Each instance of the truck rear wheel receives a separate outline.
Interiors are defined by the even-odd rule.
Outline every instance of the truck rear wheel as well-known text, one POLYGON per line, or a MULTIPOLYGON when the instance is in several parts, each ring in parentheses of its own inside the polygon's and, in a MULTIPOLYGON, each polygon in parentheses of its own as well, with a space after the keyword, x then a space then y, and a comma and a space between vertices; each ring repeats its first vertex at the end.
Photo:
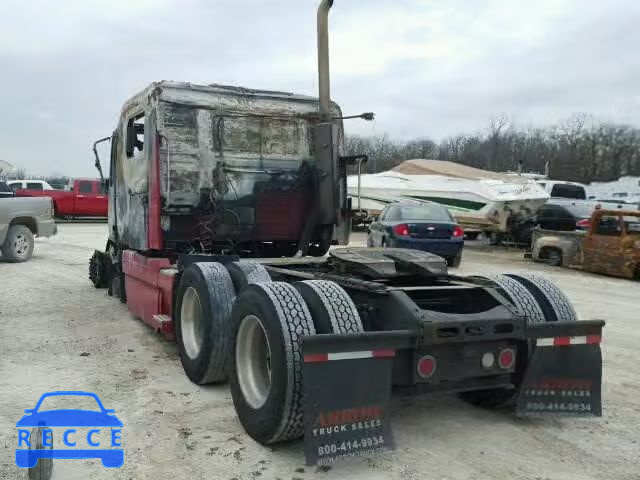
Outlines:
MULTIPOLYGON (((529 323, 536 323, 551 322, 559 320, 566 321, 576 321, 577 317, 571 304, 567 298, 556 285, 539 275, 525 274, 501 274, 497 275, 487 275, 483 277, 495 283, 506 297, 524 313, 529 323)), ((461 393, 462 398, 474 404, 486 407, 505 407, 513 405, 517 391, 513 389, 499 389, 461 393)), ((520 381, 526 367, 527 359, 535 346, 530 343, 524 343, 521 348, 527 348, 528 352, 527 356, 519 356, 516 368, 516 382, 520 381)))
POLYGON ((181 361, 186 374, 191 381, 197 384, 205 384, 225 381, 227 377, 227 369, 230 346, 227 331, 231 310, 236 297, 230 275, 222 264, 205 262, 191 264, 183 274, 178 287, 174 312, 177 343, 181 361))
POLYGON ((310 311, 317 334, 334 333, 346 334, 363 332, 364 328, 354 303, 345 290, 334 282, 321 280, 309 280, 294 283, 293 286, 300 292, 310 311))
POLYGON ((229 378, 233 402, 240 421, 246 431, 253 439, 262 444, 271 444, 300 437, 303 432, 302 387, 302 360, 301 341, 303 336, 313 335, 315 331, 311 315, 301 295, 292 285, 281 282, 251 284, 244 288, 235 303, 231 316, 231 348, 229 378))
POLYGON ((23 225, 13 225, 8 228, 5 240, 2 246, 2 255, 6 261, 14 263, 24 262, 30 259, 32 256, 34 248, 34 239, 33 234, 27 226, 23 225))
POLYGON ((507 274, 507 276, 512 278, 517 281, 525 287, 537 301, 545 316, 545 321, 549 322, 558 321, 577 321, 577 315, 571 303, 564 293, 553 283, 540 275, 530 274, 507 274))
POLYGON ((237 295, 244 287, 249 284, 268 282, 271 281, 270 276, 265 267, 260 262, 241 260, 236 262, 232 262, 226 265, 228 271, 237 295))

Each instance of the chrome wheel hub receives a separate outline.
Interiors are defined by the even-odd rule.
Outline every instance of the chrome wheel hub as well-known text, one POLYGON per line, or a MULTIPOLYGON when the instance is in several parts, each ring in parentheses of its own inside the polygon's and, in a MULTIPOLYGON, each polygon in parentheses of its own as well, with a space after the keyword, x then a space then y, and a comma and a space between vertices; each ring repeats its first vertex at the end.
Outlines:
POLYGON ((255 315, 247 315, 241 322, 236 339, 236 368, 240 389, 248 405, 255 409, 262 407, 266 401, 271 387, 271 351, 267 335, 262 323, 255 315))
POLYGON ((181 312, 181 325, 182 341, 185 351, 189 358, 193 359, 197 358, 202 347, 204 332, 204 324, 205 320, 203 315, 201 303, 196 289, 192 287, 188 287, 182 299, 181 312))

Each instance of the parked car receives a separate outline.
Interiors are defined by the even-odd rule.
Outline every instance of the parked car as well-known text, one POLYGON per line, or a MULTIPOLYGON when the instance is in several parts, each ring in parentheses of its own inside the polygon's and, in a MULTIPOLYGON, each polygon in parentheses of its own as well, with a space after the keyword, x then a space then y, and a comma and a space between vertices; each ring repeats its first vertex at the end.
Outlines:
POLYGON ((640 278, 640 212, 634 211, 624 211, 598 210, 593 213, 587 231, 561 232, 553 232, 542 230, 534 230, 533 240, 532 258, 552 265, 583 269, 587 271, 629 278, 640 278))
MULTIPOLYGON (((3 260, 11 262, 24 262, 32 257, 34 246, 34 236, 48 237, 56 234, 57 228, 53 216, 53 206, 51 198, 19 198, 11 196, 1 196, 0 201, 0 246, 3 260)), ((0 191, 9 189, 5 182, 0 182, 0 191)))
POLYGON ((54 204, 55 216, 60 217, 106 217, 108 210, 108 198, 105 190, 100 180, 94 179, 76 179, 73 183, 73 187, 71 191, 61 190, 44 190, 20 189, 16 190, 16 195, 22 197, 45 196, 51 197, 54 204))
POLYGON ((15 191, 19 189, 40 190, 52 190, 53 188, 48 182, 41 180, 10 180, 6 182, 10 188, 15 191))
POLYGON ((409 248, 430 252, 445 258, 450 266, 457 267, 461 261, 464 242, 464 232, 444 206, 431 202, 426 202, 419 205, 413 204, 395 203, 388 206, 382 210, 379 216, 369 227, 367 242, 368 247, 386 247, 409 248))

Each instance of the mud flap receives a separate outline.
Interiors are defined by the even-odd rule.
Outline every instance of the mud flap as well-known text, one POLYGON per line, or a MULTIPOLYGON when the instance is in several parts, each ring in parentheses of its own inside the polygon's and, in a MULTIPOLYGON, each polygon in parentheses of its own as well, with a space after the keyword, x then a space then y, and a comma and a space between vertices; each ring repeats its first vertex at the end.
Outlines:
POLYGON ((326 465, 344 459, 366 456, 394 449, 394 444, 387 407, 390 399, 392 379, 392 369, 395 352, 393 344, 374 334, 363 333, 351 335, 317 335, 303 339, 303 365, 304 448, 307 465, 321 464, 326 465))
POLYGON ((527 333, 535 338, 536 347, 531 357, 522 383, 518 393, 516 410, 519 415, 601 416, 601 391, 602 363, 600 346, 602 322, 556 322, 556 326, 550 330, 543 325, 539 330, 529 329, 527 333))

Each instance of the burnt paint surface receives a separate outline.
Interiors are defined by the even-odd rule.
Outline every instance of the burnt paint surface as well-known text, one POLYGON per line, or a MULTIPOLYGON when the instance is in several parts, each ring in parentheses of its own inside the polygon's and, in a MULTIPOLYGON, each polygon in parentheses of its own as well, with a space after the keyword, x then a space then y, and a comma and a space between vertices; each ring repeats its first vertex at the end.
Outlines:
MULTIPOLYGON (((176 217, 170 223, 177 228, 165 231, 167 238, 193 239, 192 249, 206 250, 206 242, 219 240, 232 242, 253 239, 268 241, 299 237, 309 201, 308 169, 314 162, 312 129, 317 119, 318 99, 279 92, 271 92, 221 86, 202 86, 171 82, 161 82, 153 84, 125 104, 118 127, 119 139, 114 146, 116 185, 114 189, 118 229, 122 243, 140 250, 146 249, 149 178, 149 164, 156 154, 153 148, 155 134, 160 135, 160 189, 163 212, 176 217), (144 150, 131 157, 126 152, 127 125, 131 118, 144 113, 144 150), (289 228, 281 221, 289 219, 289 228), (269 201, 273 208, 266 208, 269 201)), ((339 106, 333 105, 336 116, 341 115, 339 106)), ((342 126, 340 122, 339 139, 342 144, 342 126)))
POLYGON ((564 266, 575 266, 587 271, 628 278, 637 278, 640 274, 640 212, 634 211, 617 211, 598 210, 592 214, 590 230, 585 234, 574 232, 555 232, 535 229, 533 239, 533 258, 538 259, 545 248, 556 248, 562 251, 564 266), (619 227, 615 228, 616 222, 619 227))
POLYGON ((584 241, 583 268, 588 271, 629 278, 637 277, 640 273, 640 212, 610 211, 601 210, 594 213, 592 217, 590 229, 584 241))

